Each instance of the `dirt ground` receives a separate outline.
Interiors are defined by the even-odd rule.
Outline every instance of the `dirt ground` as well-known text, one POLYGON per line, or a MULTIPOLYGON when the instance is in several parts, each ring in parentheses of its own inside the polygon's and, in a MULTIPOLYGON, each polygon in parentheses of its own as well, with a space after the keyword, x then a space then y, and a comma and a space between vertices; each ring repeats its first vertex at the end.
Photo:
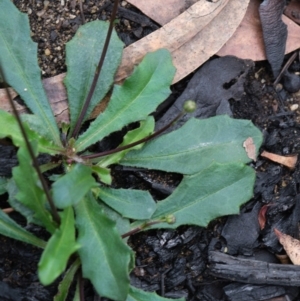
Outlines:
MULTIPOLYGON (((129 239, 129 243, 136 253, 136 267, 132 273, 131 280, 133 285, 148 291, 155 291, 162 296, 173 298, 184 297, 188 300, 215 301, 237 300, 241 301, 260 300, 300 300, 299 284, 283 280, 288 277, 285 271, 281 271, 281 279, 276 283, 251 275, 245 280, 237 271, 228 278, 221 274, 211 256, 211 251, 221 251, 238 258, 280 264, 277 255, 284 254, 283 250, 273 232, 274 227, 299 239, 299 204, 300 174, 299 163, 294 170, 260 157, 250 165, 258 172, 253 199, 243 206, 239 216, 223 217, 212 222, 207 229, 196 227, 182 227, 176 230, 162 230, 140 233, 129 239), (271 205, 266 214, 267 220, 264 230, 259 229, 258 216, 261 209, 266 203, 271 205)), ((263 150, 286 156, 298 154, 300 147, 299 103, 300 93, 289 94, 279 85, 276 92, 272 85, 271 71, 267 62, 258 62, 244 74, 242 96, 238 98, 231 97, 227 99, 233 118, 250 119, 264 134, 263 150)), ((75 0, 66 1, 65 6, 59 1, 45 1, 13 0, 18 8, 29 15, 33 40, 38 43, 39 62, 43 77, 50 77, 66 71, 64 44, 70 40, 83 21, 78 4, 75 0)), ((0 301, 51 301, 56 293, 56 283, 46 288, 39 284, 36 272, 36 268, 41 251, 28 245, 0 236, 0 301)), ((115 183, 118 187, 135 187, 149 190, 156 200, 160 200, 169 195, 182 178, 178 175, 114 167, 115 183)), ((121 1, 116 28, 120 38, 128 45, 157 29, 158 25, 125 1, 121 1)), ((113 3, 108 0, 88 0, 83 5, 84 18, 86 22, 97 19, 108 21, 113 3)), ((172 94, 164 105, 155 113, 158 120, 186 88, 193 74, 172 87, 172 94)), ((0 164, 15 165, 16 161, 14 148, 1 146, 1 152, 7 154, 1 158, 0 164)), ((86 301, 94 301, 99 300, 91 286, 86 282, 86 301)), ((34 226, 27 226, 28 230, 44 237, 46 233, 34 226)), ((13 214, 14 219, 25 226, 25 220, 17 214, 13 214)), ((295 61, 290 68, 294 72, 299 72, 299 62, 295 61)), ((2 208, 7 206, 4 195, 0 204, 2 208)), ((9 170, 2 169, 2 175, 9 175, 9 170)), ((221 83, 225 90, 230 88, 227 83, 221 83)), ((299 278, 300 271, 295 271, 294 278, 299 278)))

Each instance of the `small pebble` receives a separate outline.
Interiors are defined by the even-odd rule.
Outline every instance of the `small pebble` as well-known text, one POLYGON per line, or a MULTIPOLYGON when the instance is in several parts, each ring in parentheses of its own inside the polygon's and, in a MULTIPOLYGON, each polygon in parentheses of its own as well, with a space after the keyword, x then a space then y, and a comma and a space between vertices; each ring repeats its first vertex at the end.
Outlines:
POLYGON ((124 7, 128 4, 127 3, 126 1, 122 1, 121 4, 122 7, 124 7))
POLYGON ((290 110, 293 111, 297 110, 299 106, 298 104, 294 104, 290 106, 290 110))
POLYGON ((93 6, 91 9, 91 13, 93 14, 97 13, 98 9, 96 6, 93 6))
POLYGON ((279 92, 283 89, 283 85, 280 83, 278 83, 275 88, 277 92, 279 92))
POLYGON ((126 18, 123 22, 124 24, 127 28, 132 26, 129 25, 131 24, 130 23, 126 18))
POLYGON ((45 50, 45 55, 48 56, 52 53, 51 52, 47 47, 45 50))

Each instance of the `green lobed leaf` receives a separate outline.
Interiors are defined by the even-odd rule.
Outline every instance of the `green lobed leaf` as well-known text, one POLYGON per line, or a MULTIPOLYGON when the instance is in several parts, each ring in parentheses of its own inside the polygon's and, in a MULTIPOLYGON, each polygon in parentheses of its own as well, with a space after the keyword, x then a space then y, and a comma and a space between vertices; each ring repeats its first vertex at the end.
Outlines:
POLYGON ((116 227, 114 222, 107 217, 90 192, 86 197, 75 206, 76 219, 76 223, 78 230, 78 242, 82 247, 78 250, 82 263, 83 276, 91 281, 97 293, 103 297, 118 301, 122 301, 126 299, 129 288, 129 269, 132 263, 132 252, 128 246, 123 242, 116 227))
POLYGON ((148 191, 137 190, 129 189, 115 189, 101 186, 98 190, 98 197, 107 205, 112 208, 119 213, 124 217, 132 219, 141 220, 150 219, 156 209, 156 203, 148 191))
POLYGON ((108 168, 107 168, 100 166, 92 165, 91 168, 94 174, 96 174, 101 182, 108 185, 111 185, 112 181, 111 170, 108 168))
POLYGON ((51 140, 51 134, 43 121, 39 116, 32 114, 21 114, 20 116, 22 121, 27 124, 28 128, 38 136, 38 137, 43 138, 53 147, 59 148, 56 146, 54 146, 51 140))
POLYGON ((7 192, 7 188, 6 188, 8 181, 8 179, 4 177, 0 177, 0 195, 1 195, 7 192))
POLYGON ((64 276, 62 281, 59 283, 58 288, 58 292, 54 297, 53 301, 65 301, 67 297, 69 290, 70 287, 74 279, 76 273, 81 264, 80 260, 81 259, 77 258, 66 272, 64 276))
POLYGON ((57 228, 55 232, 52 236, 47 243, 46 247, 42 254, 41 258, 38 265, 38 274, 40 281, 43 285, 48 285, 52 283, 66 268, 69 258, 80 246, 76 243, 75 236, 75 225, 73 208, 70 206, 60 213, 61 219, 61 223, 59 228, 57 228))
MULTIPOLYGON (((50 170, 60 166, 61 165, 59 161, 55 163, 54 162, 50 162, 43 164, 40 165, 40 169, 42 173, 44 173, 50 170)), ((48 178, 49 179, 51 176, 48 177, 48 178)))
MULTIPOLYGON (((18 192, 16 198, 23 204, 34 212, 34 217, 42 223, 50 233, 54 233, 56 226, 49 211, 46 209, 46 205, 47 201, 45 192, 44 192, 36 171, 32 165, 32 161, 27 149, 21 147, 18 151, 17 155, 19 162, 19 166, 12 169, 13 177, 18 188, 18 192)), ((31 142, 32 147, 36 153, 37 146, 36 143, 31 142)))
POLYGON ((129 293, 127 298, 126 301, 170 301, 174 300, 181 301, 185 301, 185 299, 184 298, 174 299, 165 298, 157 295, 156 293, 152 292, 147 292, 139 289, 132 286, 130 286, 129 293))
POLYGON ((38 225, 42 226, 42 223, 38 220, 34 218, 34 212, 27 207, 17 199, 16 200, 16 196, 18 192, 19 191, 15 182, 13 178, 8 181, 7 186, 7 190, 9 195, 8 202, 14 209, 25 217, 27 221, 27 224, 32 223, 38 224, 38 225))
POLYGON ((27 15, 18 11, 18 10, 11 1, 4 0, 0 0, 0 50, 1 56, 0 61, 7 83, 15 89, 32 112, 40 117, 48 130, 52 140, 56 145, 61 146, 60 136, 56 121, 42 85, 40 70, 37 63, 37 44, 32 41, 30 35, 31 32, 27 15))
POLYGON ((63 176, 58 179, 52 186, 52 194, 53 200, 56 206, 61 209, 65 208, 69 206, 74 205, 80 201, 86 194, 91 188, 96 186, 95 180, 92 176, 92 170, 90 167, 80 164, 74 164, 69 172, 63 176))
POLYGON ((120 130, 127 124, 138 121, 145 120, 149 114, 153 112, 159 104, 167 98, 170 93, 169 85, 171 85, 175 72, 170 53, 165 49, 161 49, 157 51, 146 55, 140 65, 136 68, 131 76, 126 80, 122 86, 115 85, 110 101, 105 111, 97 117, 95 121, 90 126, 87 131, 82 134, 75 143, 76 152, 82 151, 94 143, 102 139, 111 133, 120 130))
MULTIPOLYGON (((155 125, 154 117, 150 116, 145 120, 140 122, 140 127, 137 128, 128 132, 124 137, 123 142, 117 147, 120 147, 133 143, 146 137, 153 133, 155 125)), ((137 145, 129 149, 118 152, 107 156, 102 159, 96 164, 103 167, 118 163, 130 150, 136 149, 140 149, 143 147, 144 143, 137 145)))
POLYGON ((102 208, 104 213, 112 220, 116 223, 116 227, 120 235, 120 236, 127 232, 131 230, 129 219, 125 218, 122 217, 119 213, 112 209, 110 207, 103 203, 100 203, 101 208, 102 208))
POLYGON ((242 143, 249 137, 252 137, 256 147, 257 153, 262 142, 262 135, 259 129, 254 126, 251 121, 245 120, 236 120, 224 115, 201 120, 192 118, 188 121, 179 129, 157 138, 147 143, 141 151, 131 151, 121 160, 120 164, 145 168, 162 170, 170 172, 176 172, 184 174, 193 174, 204 169, 213 162, 225 163, 236 162, 247 163, 251 161, 248 157, 242 143))
MULTIPOLYGON (((15 117, 9 113, 4 111, 0 110, 0 138, 4 138, 7 137, 11 138, 15 146, 26 146, 25 141, 21 132, 19 126, 15 117)), ((43 153, 47 153, 53 155, 57 154, 63 149, 53 144, 53 143, 32 130, 31 130, 26 122, 23 122, 23 125, 27 134, 28 138, 33 141, 37 141, 38 145, 38 151, 43 153)))
POLYGON ((157 209, 151 219, 156 220, 162 219, 168 216, 175 216, 175 222, 171 224, 165 223, 160 223, 150 227, 152 228, 176 228, 181 225, 196 225, 205 227, 212 220, 217 217, 232 214, 238 214, 240 206, 251 198, 253 194, 253 187, 255 179, 255 172, 252 168, 240 163, 229 163, 225 164, 214 163, 194 175, 186 175, 176 189, 169 197, 162 201, 158 202, 157 209))
POLYGON ((1 210, 0 211, 0 234, 20 241, 31 244, 40 248, 44 248, 46 246, 46 242, 35 236, 21 227, 5 213, 1 210))
MULTIPOLYGON (((96 20, 79 27, 73 39, 66 44, 66 56, 67 74, 64 81, 67 89, 69 102, 70 118, 70 133, 72 132, 81 112, 90 89, 103 48, 109 25, 107 22, 96 20)), ((86 114, 85 119, 87 118, 95 107, 105 96, 114 82, 114 75, 121 60, 122 52, 124 46, 122 42, 118 37, 114 30, 109 43, 109 47, 105 57, 104 63, 92 98, 86 114)))

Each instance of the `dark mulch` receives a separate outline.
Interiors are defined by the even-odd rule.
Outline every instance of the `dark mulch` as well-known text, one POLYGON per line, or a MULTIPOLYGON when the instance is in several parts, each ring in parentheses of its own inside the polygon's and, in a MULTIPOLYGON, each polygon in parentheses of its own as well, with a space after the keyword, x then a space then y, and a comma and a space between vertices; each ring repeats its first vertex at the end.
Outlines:
MULTIPOLYGON (((293 171, 262 158, 258 158, 257 162, 250 165, 257 170, 254 198, 242 207, 240 215, 221 218, 212 222, 207 229, 196 227, 181 227, 176 230, 162 230, 139 233, 130 239, 129 243, 136 253, 136 266, 131 275, 132 284, 145 290, 154 291, 163 296, 171 298, 185 297, 189 300, 207 300, 211 301, 232 300, 299 300, 299 285, 285 280, 286 272, 281 270, 282 281, 275 284, 270 282, 269 278, 255 282, 259 277, 257 268, 252 274, 241 264, 236 266, 236 273, 229 279, 230 272, 221 275, 218 264, 212 257, 212 251, 221 251, 240 259, 252 259, 275 263, 279 262, 275 254, 282 254, 283 250, 272 230, 274 226, 283 232, 298 238, 300 170, 298 164, 293 171), (272 204, 267 214, 267 225, 261 232, 258 225, 258 213, 263 204, 272 204), (241 283, 248 280, 249 284, 241 283)), ((283 89, 277 93, 272 87, 271 73, 267 63, 259 63, 247 71, 242 79, 237 79, 245 89, 239 97, 227 94, 225 101, 231 104, 224 109, 231 110, 234 118, 251 119, 264 132, 264 142, 262 149, 278 154, 287 155, 298 153, 300 146, 299 109, 291 110, 291 105, 299 103, 299 94, 289 95, 283 89)), ((52 1, 42 15, 43 1, 14 0, 21 11, 29 13, 32 30, 32 37, 38 43, 39 62, 45 78, 65 71, 64 58, 64 45, 74 34, 82 22, 79 8, 74 0, 69 1, 62 7, 59 1, 52 1)), ((45 288, 38 283, 36 268, 41 250, 0 236, 0 299, 4 301, 51 301, 56 292, 55 284, 45 288)), ((116 180, 115 185, 148 189, 158 201, 168 196, 180 181, 180 176, 155 171, 151 172, 115 167, 114 172, 116 180)), ((118 15, 117 31, 122 40, 128 45, 157 29, 157 25, 133 7, 122 0, 118 15)), ((111 1, 89 0, 83 4, 85 21, 97 19, 108 20, 111 10, 111 1)), ((15 151, 13 147, 0 146, 2 153, 0 175, 8 175, 12 166, 16 164, 15 151)), ((172 94, 156 115, 158 119, 184 91, 193 75, 172 87, 172 94)), ((91 287, 87 282, 86 289, 86 301, 97 300, 91 287)), ((235 85, 229 81, 219 83, 226 91, 235 85)), ((36 227, 28 226, 29 230, 41 235, 45 235, 36 227)), ((14 218, 24 226, 24 220, 15 213, 14 218)), ((2 209, 7 206, 4 195, 1 202, 2 209)), ((215 82, 211 82, 211 88, 215 89, 215 82)), ((293 280, 299 276, 296 271, 293 280)), ((251 262, 247 261, 250 272, 251 262)))

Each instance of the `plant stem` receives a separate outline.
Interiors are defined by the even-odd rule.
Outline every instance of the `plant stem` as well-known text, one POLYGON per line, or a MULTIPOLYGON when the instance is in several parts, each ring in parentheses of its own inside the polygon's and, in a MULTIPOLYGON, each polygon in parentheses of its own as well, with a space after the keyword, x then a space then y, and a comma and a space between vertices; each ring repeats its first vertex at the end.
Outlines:
POLYGON ((37 158, 36 158, 32 147, 29 141, 27 134, 23 125, 21 119, 14 103, 6 83, 5 77, 1 67, 0 68, 0 74, 3 80, 6 92, 11 106, 19 126, 27 148, 33 163, 33 167, 34 167, 37 173, 41 183, 52 212, 52 215, 55 222, 59 225, 60 223, 60 216, 59 216, 56 208, 53 201, 47 184, 43 176, 38 163, 37 158))
POLYGON ((164 222, 163 220, 153 220, 155 221, 151 221, 147 222, 140 226, 133 229, 126 233, 121 236, 123 238, 125 238, 135 234, 139 232, 152 225, 164 222))
POLYGON ((95 73, 93 81, 83 107, 72 134, 71 133, 71 137, 76 138, 78 134, 81 125, 85 117, 88 108, 95 90, 96 86, 105 58, 109 44, 111 37, 112 32, 119 2, 119 0, 115 0, 110 20, 110 23, 108 31, 101 56, 97 67, 95 71, 95 73))
POLYGON ((115 148, 115 149, 103 152, 90 155, 81 156, 82 159, 92 159, 101 157, 109 155, 128 149, 140 144, 141 144, 153 139, 165 131, 174 124, 177 120, 183 116, 184 112, 182 112, 176 116, 171 122, 156 132, 144 138, 137 141, 121 147, 115 148))
POLYGON ((82 276, 82 267, 79 271, 78 277, 79 293, 80 301, 84 301, 84 280, 82 276))

